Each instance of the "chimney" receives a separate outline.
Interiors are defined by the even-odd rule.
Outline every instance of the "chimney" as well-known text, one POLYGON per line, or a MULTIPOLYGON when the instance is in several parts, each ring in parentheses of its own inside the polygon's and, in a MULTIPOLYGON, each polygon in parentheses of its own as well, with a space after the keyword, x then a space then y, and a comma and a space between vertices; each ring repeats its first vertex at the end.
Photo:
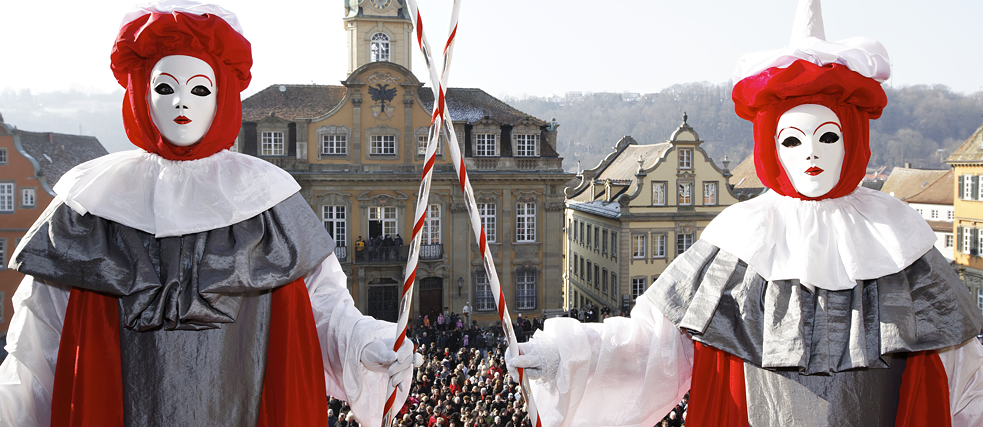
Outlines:
POLYGON ((912 163, 910 162, 905 162, 904 165, 904 167, 909 169, 912 168, 912 163))

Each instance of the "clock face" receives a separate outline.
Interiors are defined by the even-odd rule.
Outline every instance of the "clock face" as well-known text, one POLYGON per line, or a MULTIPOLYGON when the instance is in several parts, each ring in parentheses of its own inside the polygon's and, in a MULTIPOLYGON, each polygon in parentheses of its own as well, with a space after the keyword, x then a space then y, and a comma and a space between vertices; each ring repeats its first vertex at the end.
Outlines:
POLYGON ((381 10, 387 8, 392 2, 392 0, 371 0, 371 3, 373 7, 379 10, 381 10))

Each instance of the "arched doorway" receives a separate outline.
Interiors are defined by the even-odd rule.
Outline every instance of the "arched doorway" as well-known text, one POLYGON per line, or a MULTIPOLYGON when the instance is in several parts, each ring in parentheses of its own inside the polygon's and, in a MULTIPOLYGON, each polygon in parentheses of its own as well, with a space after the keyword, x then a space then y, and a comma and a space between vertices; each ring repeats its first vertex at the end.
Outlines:
POLYGON ((368 310, 367 314, 378 319, 394 322, 398 321, 399 287, 397 281, 390 278, 378 278, 368 282, 368 310))
POLYGON ((435 325, 437 316, 441 311, 443 307, 442 297, 443 281, 441 277, 429 277, 420 280, 419 303, 419 313, 429 317, 431 325, 435 325))

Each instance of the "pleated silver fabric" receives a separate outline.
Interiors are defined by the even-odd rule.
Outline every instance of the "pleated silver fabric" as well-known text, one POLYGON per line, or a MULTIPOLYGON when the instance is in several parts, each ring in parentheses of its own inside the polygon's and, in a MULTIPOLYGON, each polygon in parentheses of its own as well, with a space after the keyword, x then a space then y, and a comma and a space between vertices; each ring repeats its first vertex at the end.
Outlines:
POLYGON ((15 270, 39 278, 120 297, 121 321, 124 327, 139 331, 159 329, 197 330, 217 328, 221 324, 235 322, 243 294, 271 290, 291 282, 312 270, 334 251, 334 243, 310 207, 298 193, 263 213, 228 227, 187 235, 162 238, 92 215, 79 215, 64 204, 52 205, 25 236, 25 242, 13 256, 15 270))
POLYGON ((983 326, 983 318, 964 286, 938 251, 933 249, 902 271, 876 279, 861 281, 853 289, 841 291, 810 290, 795 280, 767 281, 740 259, 703 241, 698 241, 671 264, 645 295, 677 326, 688 331, 694 340, 728 352, 756 366, 767 368, 791 368, 804 374, 827 374, 861 368, 889 368, 891 353, 938 349, 956 345, 976 336, 983 326))
POLYGON ((900 356, 893 358, 889 369, 859 369, 842 372, 832 375, 802 375, 795 369, 768 370, 760 368, 748 363, 744 367, 749 425, 753 427, 772 426, 795 427, 890 427, 895 425, 900 392, 906 358, 900 356))
POLYGON ((37 278, 117 296, 120 302, 120 337, 124 403, 124 419, 126 426, 256 426, 266 364, 272 291, 299 278, 317 266, 334 251, 334 243, 315 214, 298 193, 267 211, 228 227, 188 235, 162 238, 92 215, 79 215, 64 204, 52 204, 25 237, 25 242, 14 255, 13 268, 37 278))

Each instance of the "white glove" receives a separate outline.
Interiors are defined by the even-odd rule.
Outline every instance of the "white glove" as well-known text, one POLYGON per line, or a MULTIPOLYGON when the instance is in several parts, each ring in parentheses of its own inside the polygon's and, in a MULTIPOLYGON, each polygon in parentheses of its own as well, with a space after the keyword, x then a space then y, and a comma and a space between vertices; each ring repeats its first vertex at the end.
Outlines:
POLYGON ((403 344, 398 353, 392 350, 395 342, 394 338, 374 340, 362 350, 360 357, 361 364, 371 371, 388 374, 390 378, 389 385, 398 389, 403 393, 408 392, 411 384, 413 367, 421 367, 423 359, 421 354, 413 352, 413 343, 408 340, 403 344))
POLYGON ((505 360, 509 373, 515 382, 519 382, 518 368, 523 368, 526 376, 531 380, 540 380, 548 382, 554 381, 559 365, 559 351, 551 340, 542 337, 538 337, 528 342, 518 344, 519 356, 513 356, 511 347, 506 351, 505 360))

